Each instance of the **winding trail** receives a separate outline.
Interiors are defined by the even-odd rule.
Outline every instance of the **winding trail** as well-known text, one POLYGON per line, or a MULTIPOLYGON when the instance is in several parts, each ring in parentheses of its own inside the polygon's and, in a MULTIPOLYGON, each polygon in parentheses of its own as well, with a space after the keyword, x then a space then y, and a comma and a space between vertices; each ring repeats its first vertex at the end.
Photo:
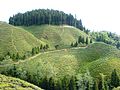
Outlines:
MULTIPOLYGON (((83 48, 83 49, 87 48, 87 46, 85 47, 75 47, 67 49, 63 49, 51 51, 43 52, 35 55, 24 60, 20 60, 17 62, 11 63, 13 64, 17 64, 24 63, 24 62, 32 60, 42 54, 52 53, 53 52, 66 51, 72 49, 70 50, 74 49, 78 49, 83 48)), ((8 66, 12 64, 3 64, 5 65, 0 65, 0 67, 8 66)))

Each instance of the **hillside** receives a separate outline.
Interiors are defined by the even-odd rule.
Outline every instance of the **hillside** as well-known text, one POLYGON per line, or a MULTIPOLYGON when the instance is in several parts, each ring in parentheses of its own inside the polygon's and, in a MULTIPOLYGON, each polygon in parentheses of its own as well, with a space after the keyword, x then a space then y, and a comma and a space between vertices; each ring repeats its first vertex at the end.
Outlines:
POLYGON ((49 25, 43 25, 37 26, 39 25, 35 26, 37 25, 33 26, 31 26, 27 27, 23 26, 24 29, 30 32, 36 37, 39 39, 49 43, 51 46, 52 47, 54 48, 55 45, 59 45, 59 48, 67 47, 71 47, 70 46, 73 41, 75 43, 78 39, 79 36, 87 37, 88 35, 82 31, 74 27, 65 25, 61 26, 49 25))
POLYGON ((10 77, 3 75, 0 74, 0 90, 43 90, 38 87, 34 85, 24 81, 16 78, 10 77))
POLYGON ((41 46, 40 45, 45 43, 43 42, 40 40, 39 40, 30 33, 21 28, 16 27, 8 24, 4 22, 0 22, 0 57, 4 57, 4 55, 5 55, 9 52, 12 54, 16 54, 18 52, 21 56, 27 52, 27 51, 31 51, 33 47, 37 46, 41 46))
MULTIPOLYGON (((109 45, 102 43, 96 43, 92 44, 87 47, 74 48, 70 49, 66 49, 51 51, 46 52, 42 53, 41 53, 35 57, 25 61, 26 62, 20 63, 16 66, 24 69, 24 70, 29 72, 33 74, 38 73, 39 73, 40 77, 45 76, 51 77, 54 76, 54 78, 58 78, 63 76, 66 75, 70 76, 75 75, 78 71, 81 72, 85 72, 83 71, 87 68, 91 70, 92 73, 91 67, 92 68, 94 64, 94 67, 95 66, 99 66, 98 65, 100 61, 101 62, 104 61, 104 58, 111 57, 113 58, 108 58, 111 60, 115 58, 114 57, 118 58, 114 60, 118 60, 119 59, 120 56, 119 51, 115 48, 109 45), (96 64, 93 62, 97 62, 98 64, 96 64), (92 66, 91 64, 93 63, 93 64, 92 66)), ((109 67, 107 67, 103 69, 104 71, 102 72, 106 72, 107 71, 109 67)), ((7 66, 5 67, 4 65, 3 67, 1 66, 1 71, 5 70, 3 68, 7 68, 7 66)), ((113 66, 111 62, 111 66, 113 67, 114 70, 114 64, 113 62, 113 66)), ((97 72, 97 70, 94 71, 98 73, 96 74, 99 74, 99 72, 97 72)), ((11 66, 10 64, 9 68, 11 66)), ((106 63, 105 61, 104 63, 106 63)), ((94 77, 94 74, 93 75, 94 77)))
POLYGON ((3 73, 8 75, 14 73, 14 72, 18 72, 20 74, 14 74, 18 77, 28 81, 43 88, 42 84, 38 84, 41 82, 44 83, 44 78, 46 81, 46 77, 48 81, 52 77, 55 82, 62 80, 66 75, 68 79, 69 78, 86 72, 86 69, 88 69, 93 77, 100 77, 98 73, 102 73, 108 76, 110 76, 113 69, 117 69, 119 76, 120 74, 119 70, 120 66, 120 51, 114 47, 103 43, 93 43, 86 47, 78 47, 66 49, 56 50, 52 51, 42 52, 32 58, 32 57, 27 59, 23 62, 18 61, 18 63, 3 65, 0 66, 0 73, 3 73), (27 74, 25 73, 26 71, 27 73, 27 74), (24 76, 24 77, 22 76, 23 74, 24 76))

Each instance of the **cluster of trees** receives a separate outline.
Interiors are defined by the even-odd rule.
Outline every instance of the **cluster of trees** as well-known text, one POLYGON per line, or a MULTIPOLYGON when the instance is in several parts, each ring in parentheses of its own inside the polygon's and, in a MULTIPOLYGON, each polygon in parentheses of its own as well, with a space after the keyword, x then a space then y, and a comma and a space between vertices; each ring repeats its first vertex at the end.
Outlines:
POLYGON ((13 15, 13 16, 9 18, 9 24, 16 25, 14 26, 18 25, 17 26, 25 25, 23 26, 38 25, 47 24, 51 25, 49 24, 54 25, 61 25, 65 24, 69 25, 74 26, 82 30, 83 28, 82 22, 81 20, 77 20, 76 18, 76 14, 75 17, 73 15, 64 13, 64 12, 56 10, 44 9, 39 9, 37 10, 28 11, 24 13, 19 13, 15 15, 13 15))
POLYGON ((8 55, 12 60, 17 61, 20 59, 22 59, 24 58, 20 56, 18 52, 15 54, 13 53, 12 55, 9 51, 6 56, 5 54, 5 57, 3 59, 7 57, 8 55))
POLYGON ((29 73, 29 72, 17 67, 17 66, 14 65, 14 66, 9 69, 6 70, 8 71, 3 71, 2 74, 9 75, 13 76, 14 77, 20 78, 36 85, 46 90, 111 90, 115 87, 118 87, 120 84, 120 82, 116 69, 113 70, 111 74, 111 77, 110 78, 106 78, 106 75, 105 75, 101 73, 100 75, 100 79, 96 79, 91 76, 89 71, 85 72, 87 73, 76 75, 78 76, 74 76, 68 77, 64 76, 62 79, 56 80, 55 81, 54 77, 49 77, 49 78, 46 76, 45 75, 42 79, 41 76, 40 78, 39 71, 36 73, 32 73, 34 74, 29 73))
POLYGON ((71 45, 72 47, 76 47, 80 44, 86 44, 87 45, 93 42, 91 38, 87 37, 85 37, 79 36, 77 41, 74 43, 72 41, 71 45))
POLYGON ((14 52, 12 55, 9 51, 2 59, 1 57, 0 61, 2 61, 8 57, 9 55, 9 58, 13 60, 13 61, 17 61, 21 59, 22 60, 23 60, 29 57, 39 53, 42 51, 44 51, 48 50, 49 46, 48 44, 44 45, 41 44, 39 48, 39 46, 37 47, 32 48, 32 51, 27 52, 22 56, 21 56, 18 51, 15 55, 14 52))
POLYGON ((40 47, 36 47, 32 48, 32 53, 31 51, 32 55, 34 55, 40 53, 42 51, 44 51, 48 49, 49 47, 49 45, 47 44, 43 46, 42 43, 40 47))
POLYGON ((91 34, 92 38, 95 38, 93 39, 99 42, 103 42, 107 44, 109 44, 115 46, 119 49, 120 49, 120 36, 117 35, 117 34, 105 31, 100 31, 102 32, 92 32, 91 34))

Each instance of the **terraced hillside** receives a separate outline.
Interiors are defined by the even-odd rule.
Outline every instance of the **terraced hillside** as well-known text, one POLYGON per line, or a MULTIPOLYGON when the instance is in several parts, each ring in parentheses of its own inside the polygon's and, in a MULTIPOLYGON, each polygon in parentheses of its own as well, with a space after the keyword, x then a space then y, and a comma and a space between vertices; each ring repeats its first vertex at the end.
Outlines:
POLYGON ((33 50, 32 49, 32 47, 39 46, 42 44, 43 44, 45 43, 35 37, 30 33, 21 28, 16 27, 8 24, 4 22, 0 22, 0 57, 2 57, 8 53, 9 51, 12 55, 13 53, 16 54, 17 52, 21 55, 23 55, 25 52, 33 50))
MULTIPOLYGON (((58 50, 41 53, 35 57, 20 63, 16 65, 18 68, 22 68, 22 69, 31 73, 32 74, 38 73, 41 78, 47 75, 49 77, 60 78, 66 75, 69 76, 71 76, 77 74, 79 71, 80 73, 86 71, 86 69, 90 69, 91 74, 94 76, 100 75, 99 74, 100 72, 104 73, 108 75, 112 72, 112 70, 116 68, 118 70, 119 70, 120 62, 119 63, 120 57, 120 51, 115 48, 109 45, 102 43, 96 43, 92 44, 87 47, 82 47, 67 49, 58 50), (118 65, 117 66, 114 64, 118 63, 118 65), (110 67, 107 66, 111 65, 110 66, 110 67), (104 59, 106 58, 107 60, 104 59), (102 68, 103 67, 105 68, 102 68), (112 69, 109 69, 110 68, 112 69)), ((7 68, 13 65, 8 65, 6 66, 0 67, 1 71, 5 71, 5 67, 6 69, 9 69, 7 68)))
POLYGON ((43 90, 38 87, 34 85, 24 81, 16 78, 10 77, 3 75, 0 74, 0 90, 43 90))
POLYGON ((67 47, 69 47, 70 46, 72 42, 76 42, 79 36, 87 37, 87 34, 86 34, 82 31, 74 27, 70 26, 63 25, 63 26, 46 25, 45 25, 39 25, 41 26, 36 26, 22 27, 23 28, 28 31, 32 33, 33 35, 39 39, 47 42, 54 48, 55 45, 59 45, 60 48, 67 47))

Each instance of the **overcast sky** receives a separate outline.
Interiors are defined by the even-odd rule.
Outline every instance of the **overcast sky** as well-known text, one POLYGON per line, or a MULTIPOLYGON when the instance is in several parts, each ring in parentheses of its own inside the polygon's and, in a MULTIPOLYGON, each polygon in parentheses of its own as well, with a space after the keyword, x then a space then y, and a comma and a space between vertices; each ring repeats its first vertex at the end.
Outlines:
POLYGON ((72 13, 74 15, 76 14, 78 19, 82 19, 84 25, 88 28, 95 31, 105 30, 113 32, 115 32, 120 35, 120 0, 0 0, 0 21, 6 21, 8 22, 9 17, 19 12, 25 12, 29 10, 37 9, 41 8, 42 9, 48 9, 46 8, 52 9, 64 11, 66 13, 72 13))

